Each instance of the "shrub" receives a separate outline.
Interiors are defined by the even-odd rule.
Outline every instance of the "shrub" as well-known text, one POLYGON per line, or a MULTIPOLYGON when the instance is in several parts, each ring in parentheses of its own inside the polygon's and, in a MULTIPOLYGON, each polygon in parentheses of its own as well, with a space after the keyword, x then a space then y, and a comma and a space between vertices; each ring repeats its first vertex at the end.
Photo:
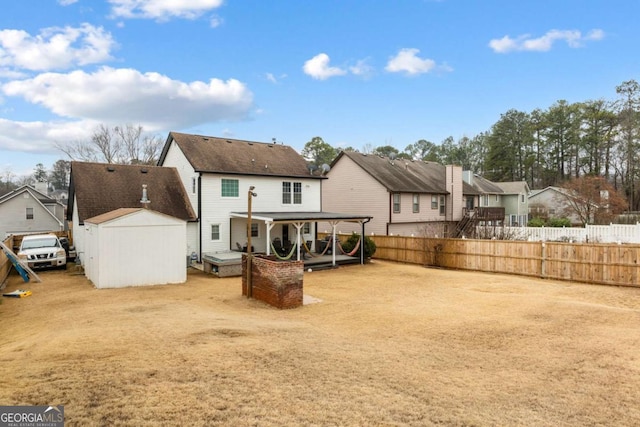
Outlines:
POLYGON ((527 225, 530 227, 541 227, 545 226, 545 220, 542 218, 537 217, 530 220, 529 220, 527 225))
POLYGON ((550 218, 547 223, 547 226, 552 227, 571 227, 571 221, 567 218, 550 218))
MULTIPOLYGON (((355 247, 360 239, 360 235, 354 232, 345 242, 341 243, 342 247, 345 252, 351 252, 355 247)), ((370 238, 365 236, 364 242, 365 254, 365 258, 371 258, 375 252, 377 248, 375 242, 370 238)), ((360 256, 361 247, 360 247, 354 256, 360 256)))

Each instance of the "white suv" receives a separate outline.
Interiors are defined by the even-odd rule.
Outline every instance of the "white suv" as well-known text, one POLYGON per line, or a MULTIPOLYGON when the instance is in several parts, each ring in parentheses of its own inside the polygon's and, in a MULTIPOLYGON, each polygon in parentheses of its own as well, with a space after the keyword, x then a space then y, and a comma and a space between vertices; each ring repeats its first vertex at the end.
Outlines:
POLYGON ((34 269, 38 268, 53 267, 66 269, 66 253, 64 248, 55 234, 42 234, 40 235, 28 235, 23 238, 18 254, 17 254, 20 259, 27 262, 29 267, 34 269))

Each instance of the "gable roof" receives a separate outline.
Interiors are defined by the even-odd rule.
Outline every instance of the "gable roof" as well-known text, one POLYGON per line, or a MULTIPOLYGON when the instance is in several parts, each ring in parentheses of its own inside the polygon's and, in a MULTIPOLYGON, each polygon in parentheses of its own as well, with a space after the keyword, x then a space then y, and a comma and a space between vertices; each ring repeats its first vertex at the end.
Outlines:
POLYGON ((281 144, 256 142, 233 139, 170 132, 159 160, 157 164, 162 165, 172 141, 178 146, 196 172, 288 177, 325 178, 320 176, 315 176, 310 173, 304 158, 291 147, 281 144))
POLYGON ((172 167, 167 167, 94 163, 73 161, 71 165, 71 174, 67 215, 67 219, 72 219, 74 205, 77 201, 78 220, 81 225, 87 219, 122 208, 141 208, 142 185, 147 184, 148 197, 150 201, 149 208, 164 214, 185 220, 195 220, 196 216, 176 169, 172 167))
POLYGON ((4 195, 0 196, 0 205, 13 199, 26 192, 30 194, 33 199, 37 201, 42 208, 44 212, 56 221, 60 226, 64 225, 47 206, 53 204, 57 204, 64 208, 63 204, 55 200, 50 198, 29 185, 24 185, 4 195))
POLYGON ((503 194, 504 192, 502 188, 495 183, 479 175, 473 173, 472 182, 472 186, 482 194, 503 194))
MULTIPOLYGON (((349 158, 391 192, 443 194, 450 194, 446 189, 446 167, 438 163, 400 159, 391 159, 376 155, 346 151, 342 151, 332 163, 332 167, 343 157, 349 158)), ((464 182, 463 194, 478 194, 475 190, 464 182)))
POLYGON ((0 196, 0 204, 7 200, 25 192, 25 191, 29 192, 32 196, 43 204, 52 204, 57 203, 57 201, 38 191, 33 187, 29 185, 23 185, 5 194, 0 196))

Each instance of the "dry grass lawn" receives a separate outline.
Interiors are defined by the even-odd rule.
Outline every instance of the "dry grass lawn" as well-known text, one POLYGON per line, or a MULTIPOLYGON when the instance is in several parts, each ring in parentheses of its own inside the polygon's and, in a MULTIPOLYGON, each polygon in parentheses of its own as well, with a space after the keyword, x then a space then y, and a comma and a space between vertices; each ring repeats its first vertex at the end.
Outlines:
POLYGON ((510 276, 449 271, 375 261, 368 265, 305 273, 305 293, 323 301, 285 312, 242 297, 239 278, 218 279, 193 270, 186 284, 96 291, 84 277, 62 271, 42 272, 43 283, 23 284, 18 276, 10 276, 6 291, 28 287, 34 295, 20 299, 4 298, 0 307, 0 404, 42 405, 64 404, 67 426, 225 425, 242 426, 356 425, 553 426, 640 425, 640 289, 564 283, 510 276))

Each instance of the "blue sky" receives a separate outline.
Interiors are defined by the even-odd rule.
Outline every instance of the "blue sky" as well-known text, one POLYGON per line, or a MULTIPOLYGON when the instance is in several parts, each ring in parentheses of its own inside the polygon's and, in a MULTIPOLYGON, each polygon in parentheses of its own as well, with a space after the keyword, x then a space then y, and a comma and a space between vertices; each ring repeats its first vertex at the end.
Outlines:
POLYGON ((98 125, 141 124, 147 131, 165 138, 170 130, 267 142, 274 138, 299 150, 316 135, 335 147, 394 146, 400 150, 422 138, 438 143, 447 137, 473 136, 488 129, 510 108, 526 111, 548 108, 559 99, 575 102, 597 99, 616 100, 615 87, 628 79, 640 80, 639 27, 640 1, 558 0, 513 1, 416 0, 372 1, 356 0, 244 0, 23 0, 3 3, 0 18, 0 174, 9 169, 16 175, 30 174, 38 162, 48 168, 64 155, 54 147, 57 142, 86 140, 98 125))

